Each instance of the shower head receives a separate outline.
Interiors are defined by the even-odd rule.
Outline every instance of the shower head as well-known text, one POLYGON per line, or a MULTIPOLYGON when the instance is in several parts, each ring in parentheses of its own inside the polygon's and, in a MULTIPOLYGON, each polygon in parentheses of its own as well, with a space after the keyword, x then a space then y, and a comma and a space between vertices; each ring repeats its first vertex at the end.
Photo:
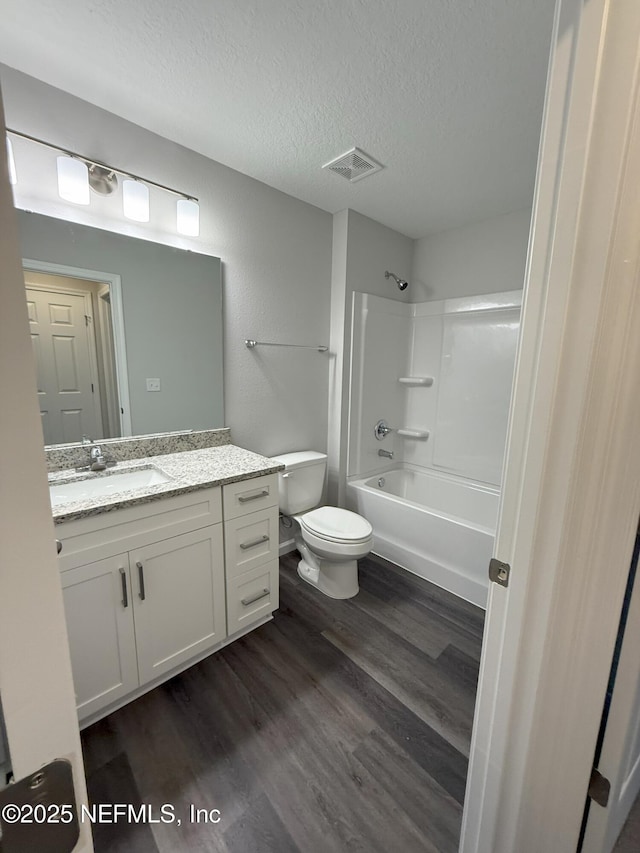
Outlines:
POLYGON ((385 279, 393 278, 398 286, 399 290, 404 291, 408 286, 408 281, 402 279, 393 273, 385 270, 385 279))

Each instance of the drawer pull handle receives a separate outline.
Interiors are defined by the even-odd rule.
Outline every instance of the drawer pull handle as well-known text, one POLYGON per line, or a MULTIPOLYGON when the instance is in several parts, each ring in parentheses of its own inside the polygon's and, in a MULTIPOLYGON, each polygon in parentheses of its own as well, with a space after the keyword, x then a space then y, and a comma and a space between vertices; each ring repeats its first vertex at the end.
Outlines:
POLYGON ((139 579, 139 596, 142 601, 144 601, 146 597, 145 589, 144 572, 143 566, 142 562, 137 562, 136 565, 138 569, 139 579))
POLYGON ((251 495, 238 495, 238 502, 243 503, 258 499, 269 495, 269 489, 264 489, 258 493, 251 495))
POLYGON ((124 608, 128 608, 128 594, 127 589, 126 574, 125 569, 121 567, 119 570, 121 578, 122 590, 122 604, 124 608))
POLYGON ((250 549, 264 543, 269 541, 269 536, 265 534, 253 540, 247 541, 249 542, 240 543, 240 549, 245 550, 250 549))
POLYGON ((62 542, 58 539, 56 539, 56 548, 57 554, 60 554, 62 550, 62 542))
POLYGON ((247 606, 269 595, 269 589, 263 589, 262 591, 257 593, 252 596, 245 598, 241 599, 242 606, 247 606))

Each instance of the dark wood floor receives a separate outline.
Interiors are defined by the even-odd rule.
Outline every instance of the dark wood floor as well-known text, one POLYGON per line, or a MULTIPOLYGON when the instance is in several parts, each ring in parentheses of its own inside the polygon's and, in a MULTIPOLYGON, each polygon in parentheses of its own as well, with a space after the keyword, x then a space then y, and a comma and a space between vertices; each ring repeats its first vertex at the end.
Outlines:
POLYGON ((224 853, 327 853, 347 851, 439 851, 457 851, 483 625, 483 611, 399 569, 373 558, 360 562, 360 595, 348 601, 332 601, 296 577, 294 554, 281 559, 281 607, 272 621, 83 732, 83 742, 90 797, 93 802, 151 804, 158 819, 161 804, 172 804, 182 824, 107 824, 94 827, 95 853, 174 853, 178 851, 220 851, 224 853), (220 811, 219 824, 190 823, 188 807, 220 811))

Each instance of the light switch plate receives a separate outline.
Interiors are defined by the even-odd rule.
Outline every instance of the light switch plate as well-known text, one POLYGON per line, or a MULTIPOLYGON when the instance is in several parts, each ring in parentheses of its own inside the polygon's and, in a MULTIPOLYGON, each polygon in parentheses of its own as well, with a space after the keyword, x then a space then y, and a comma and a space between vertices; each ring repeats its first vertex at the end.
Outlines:
POLYGON ((158 378, 146 378, 146 388, 148 392, 157 392, 161 390, 161 380, 158 378))

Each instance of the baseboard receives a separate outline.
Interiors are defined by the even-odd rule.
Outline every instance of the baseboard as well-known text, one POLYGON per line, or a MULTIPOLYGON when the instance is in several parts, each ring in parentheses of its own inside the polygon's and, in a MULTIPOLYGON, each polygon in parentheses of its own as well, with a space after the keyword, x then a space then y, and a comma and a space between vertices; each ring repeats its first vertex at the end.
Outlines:
POLYGON ((296 547, 294 539, 289 539, 280 543, 279 548, 279 556, 282 556, 295 550, 296 547))

